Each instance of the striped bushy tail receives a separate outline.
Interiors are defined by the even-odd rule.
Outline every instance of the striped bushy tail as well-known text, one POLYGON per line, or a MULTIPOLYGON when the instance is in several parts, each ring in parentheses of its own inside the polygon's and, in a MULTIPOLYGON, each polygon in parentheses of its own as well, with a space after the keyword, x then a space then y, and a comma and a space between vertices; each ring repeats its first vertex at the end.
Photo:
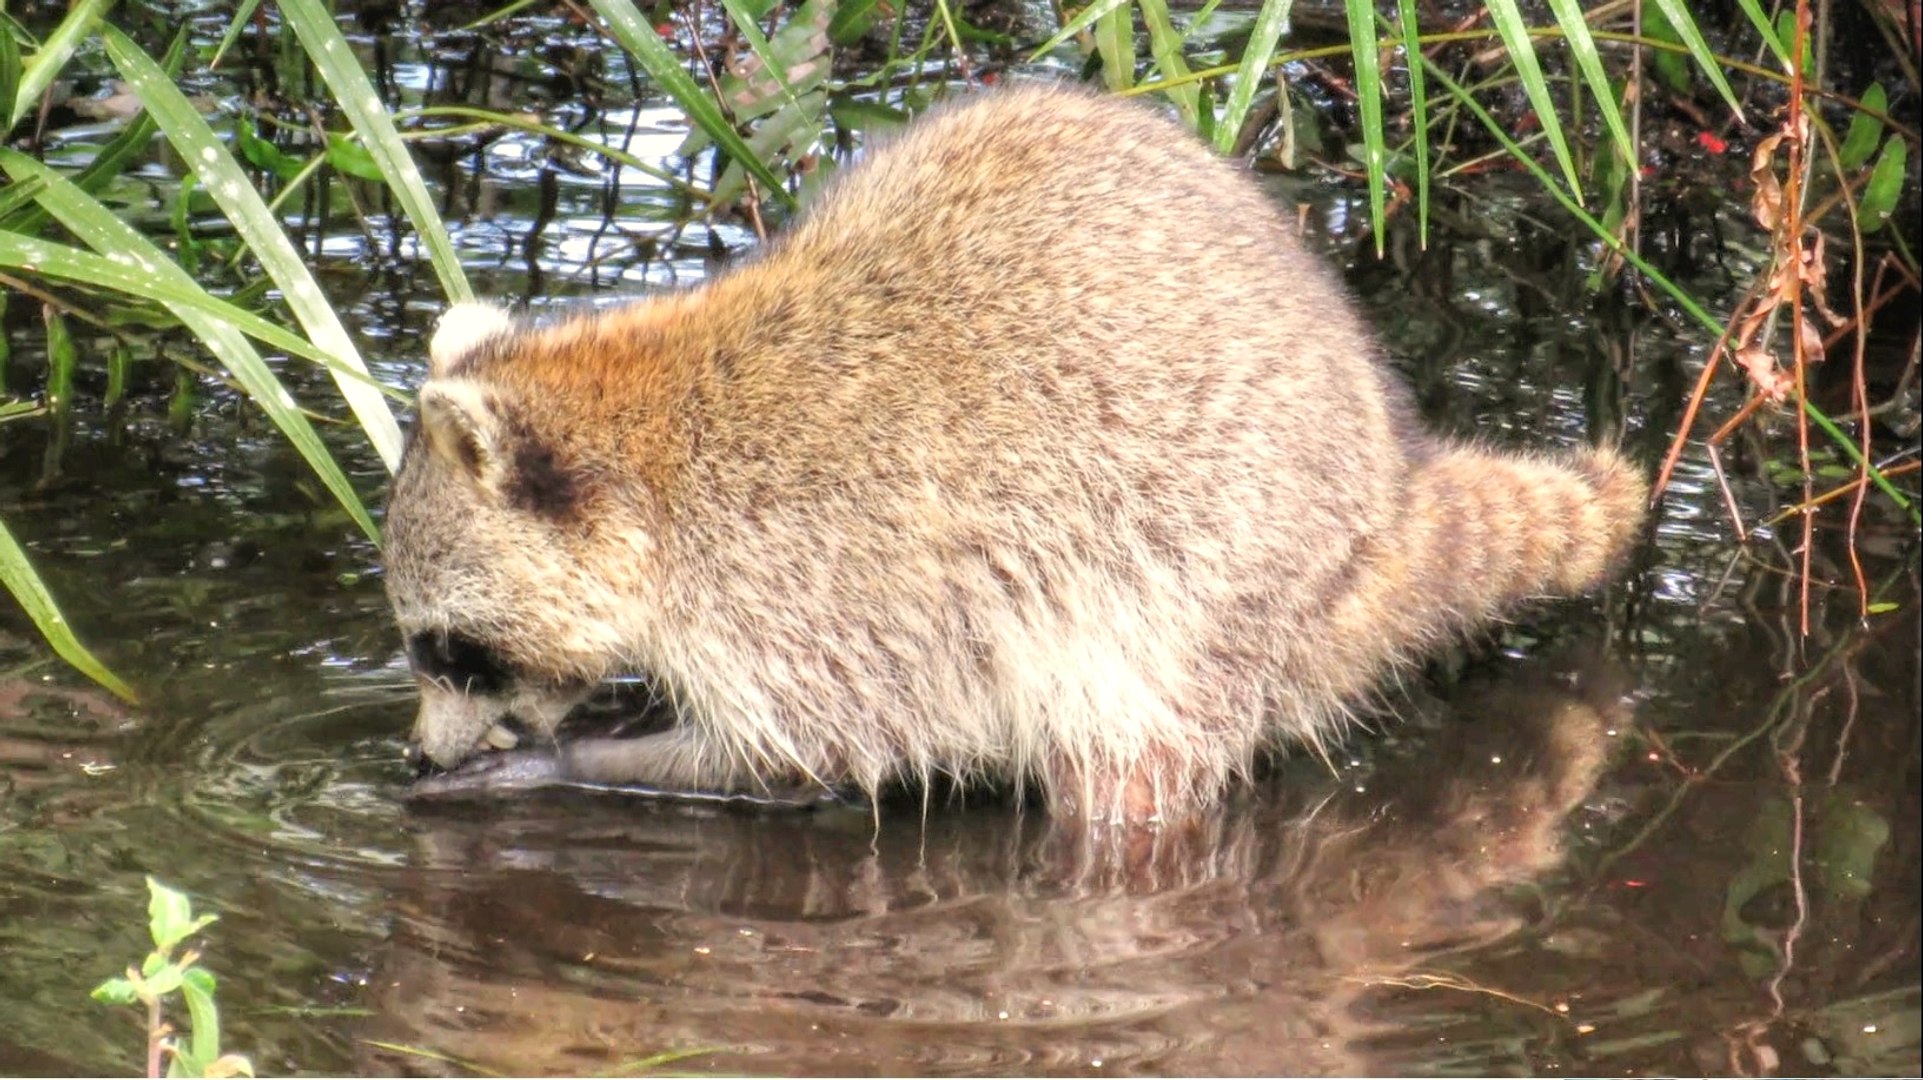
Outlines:
POLYGON ((1465 445, 1440 444, 1421 460, 1409 480, 1397 525, 1379 536, 1358 570, 1354 589, 1334 606, 1330 646, 1350 660, 1339 669, 1354 676, 1352 684, 1329 687, 1342 698, 1353 698, 1368 689, 1382 673, 1430 646, 1478 628, 1527 600, 1582 592, 1604 581, 1632 547, 1644 519, 1649 485, 1639 469, 1612 448, 1590 449, 1559 455, 1496 452, 1465 445))

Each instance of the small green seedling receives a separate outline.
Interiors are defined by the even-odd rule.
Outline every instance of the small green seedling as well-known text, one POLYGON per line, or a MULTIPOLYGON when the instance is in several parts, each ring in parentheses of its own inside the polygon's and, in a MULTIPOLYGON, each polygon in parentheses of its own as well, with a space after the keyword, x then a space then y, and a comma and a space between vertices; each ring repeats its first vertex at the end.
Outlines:
POLYGON ((155 947, 139 968, 129 967, 124 977, 110 978, 91 991, 94 999, 111 1004, 140 1004, 146 1007, 148 1034, 147 1076, 151 1077, 253 1077, 252 1064, 244 1056, 222 1053, 213 973, 197 965, 200 953, 190 948, 174 953, 184 941, 216 920, 215 915, 194 916, 187 896, 148 877, 150 931, 155 947), (184 1037, 176 1036, 174 1027, 164 1019, 162 1005, 166 996, 178 992, 185 1001, 192 1030, 184 1037))

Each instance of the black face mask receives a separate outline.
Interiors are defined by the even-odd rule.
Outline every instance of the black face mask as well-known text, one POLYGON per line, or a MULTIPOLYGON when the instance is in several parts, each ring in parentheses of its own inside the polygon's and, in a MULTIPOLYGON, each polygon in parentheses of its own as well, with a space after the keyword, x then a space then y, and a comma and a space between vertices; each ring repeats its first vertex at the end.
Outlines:
POLYGON ((433 630, 417 632, 408 639, 407 653, 414 670, 424 677, 445 682, 462 693, 489 695, 506 691, 515 681, 514 669, 491 647, 459 631, 433 630))

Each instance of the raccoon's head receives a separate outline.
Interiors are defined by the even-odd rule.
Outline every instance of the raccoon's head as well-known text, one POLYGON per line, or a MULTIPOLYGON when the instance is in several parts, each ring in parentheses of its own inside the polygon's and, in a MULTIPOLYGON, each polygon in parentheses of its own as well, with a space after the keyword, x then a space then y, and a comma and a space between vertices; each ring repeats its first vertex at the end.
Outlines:
POLYGON ((452 768, 483 748, 503 748, 528 731, 549 737, 568 710, 623 660, 635 576, 645 572, 647 532, 634 526, 630 495, 607 490, 609 470, 566 419, 566 406, 517 367, 523 341, 540 342, 540 332, 519 330, 498 308, 469 304, 450 308, 430 344, 429 378, 418 393, 419 416, 389 498, 384 558, 387 589, 422 696, 411 742, 417 764, 452 768))

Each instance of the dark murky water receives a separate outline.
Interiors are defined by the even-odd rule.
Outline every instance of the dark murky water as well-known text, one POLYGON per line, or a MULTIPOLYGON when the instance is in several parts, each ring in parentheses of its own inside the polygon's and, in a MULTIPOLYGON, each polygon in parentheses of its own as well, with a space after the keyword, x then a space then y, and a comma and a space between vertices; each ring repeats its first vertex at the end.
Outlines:
MULTIPOLYGON (((756 815, 573 794, 421 811, 401 804, 400 744, 413 702, 380 594, 377 557, 321 499, 269 427, 208 384, 181 433, 168 424, 169 368, 157 362, 123 416, 82 410, 62 448, 45 419, 0 423, 0 507, 90 642, 147 697, 123 709, 49 662, 13 608, 0 609, 0 1073, 133 1071, 142 1057, 136 1017, 88 1001, 87 989, 145 951, 143 873, 158 875, 222 916, 205 938, 231 1042, 266 1072, 461 1072, 424 1051, 507 1072, 630 1072, 664 1051, 698 1051, 668 1068, 766 1073, 1383 1073, 1916 1072, 1919 1067, 1919 649, 1915 533, 1873 502, 1858 537, 1868 576, 1901 608, 1860 625, 1837 521, 1818 528, 1812 636, 1796 637, 1789 532, 1738 545, 1705 460, 1689 457, 1635 572, 1606 597, 1543 609, 1414 683, 1384 733, 1356 739, 1338 763, 1289 762, 1125 880, 1089 863, 1039 818, 996 803, 756 815), (1801 843, 1800 894, 1784 852, 1801 843)), ((1705 344, 1637 308, 1583 291, 1588 249, 1529 225, 1533 203, 1488 183, 1445 198, 1438 239, 1425 254, 1399 232, 1388 262, 1361 256, 1355 193, 1279 180, 1277 198, 1300 199, 1438 423, 1500 441, 1562 444, 1619 421, 1646 460, 1658 457, 1705 344)), ((476 285, 495 295, 557 297, 685 283, 708 273, 706 230, 669 226, 671 199, 643 176, 601 174, 512 138, 438 159, 476 285)), ((424 274, 343 217, 316 222, 317 263, 381 372, 410 383, 437 300, 424 274)), ((1777 508, 1764 476, 1782 441, 1736 447, 1734 497, 1752 524, 1777 508)), ((679 139, 670 111, 593 118, 642 156, 666 155, 679 139)), ((166 170, 156 166, 120 191, 132 217, 165 222, 166 170)), ((1698 253, 1697 290, 1725 303, 1749 268, 1698 253)), ((34 344, 15 308, 11 389, 34 385, 34 344)), ((381 484, 372 460, 345 435, 336 441, 369 493, 381 484)), ((103 135, 77 129, 50 157, 80 162, 103 135)), ((441 85, 443 73, 401 64, 401 86, 441 85)))

